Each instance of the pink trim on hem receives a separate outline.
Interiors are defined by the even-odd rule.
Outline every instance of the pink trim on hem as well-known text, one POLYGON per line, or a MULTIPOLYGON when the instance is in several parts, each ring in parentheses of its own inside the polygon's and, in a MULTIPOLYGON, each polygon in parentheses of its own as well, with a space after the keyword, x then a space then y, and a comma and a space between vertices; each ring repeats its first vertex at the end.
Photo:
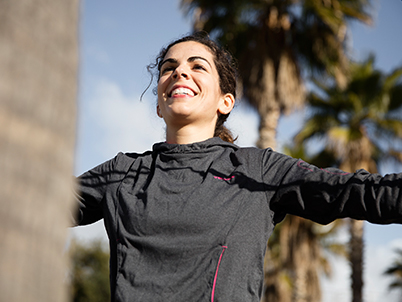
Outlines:
POLYGON ((214 278, 212 291, 211 298, 211 302, 214 302, 214 298, 215 290, 217 279, 219 268, 223 254, 225 251, 227 247, 228 246, 222 246, 223 249, 220 255, 217 266, 214 278))

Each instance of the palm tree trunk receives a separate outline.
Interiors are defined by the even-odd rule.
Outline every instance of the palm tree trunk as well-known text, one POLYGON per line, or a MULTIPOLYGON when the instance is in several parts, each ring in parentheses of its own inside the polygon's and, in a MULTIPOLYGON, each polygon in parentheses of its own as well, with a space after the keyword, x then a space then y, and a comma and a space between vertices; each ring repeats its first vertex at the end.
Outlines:
POLYGON ((277 128, 281 112, 279 107, 272 104, 273 106, 263 114, 260 114, 259 138, 256 144, 258 148, 264 149, 269 148, 276 149, 276 138, 277 128))
POLYGON ((64 252, 66 241, 69 212, 72 203, 71 190, 75 128, 78 57, 77 53, 78 21, 78 0, 20 0, 16 1, 0 0, 0 180, 0 289, 1 301, 21 301, 30 302, 49 301, 66 302, 65 275, 67 268, 67 257, 64 252))
POLYGON ((362 302, 363 300, 362 294, 363 284, 363 248, 364 244, 363 239, 364 227, 364 223, 365 222, 351 219, 350 222, 350 232, 351 236, 350 241, 350 261, 351 265, 352 293, 352 302, 362 302))
POLYGON ((286 244, 288 249, 287 253, 289 258, 287 261, 292 272, 293 285, 292 294, 292 302, 317 302, 321 300, 321 294, 319 280, 320 279, 312 277, 318 275, 320 257, 317 239, 312 231, 313 223, 297 216, 288 215, 286 219, 290 221, 288 234, 285 239, 283 246, 286 244))
POLYGON ((264 268, 265 272, 264 287, 264 294, 262 298, 261 302, 292 302, 291 291, 292 293, 292 288, 286 274, 282 269, 282 267, 278 264, 274 264, 272 259, 270 259, 270 252, 267 250, 265 262, 266 264, 264 268))
MULTIPOLYGON (((363 302, 363 275, 364 243, 363 239, 364 229, 364 221, 349 219, 349 226, 350 237, 349 246, 349 258, 351 270, 351 280, 352 302, 363 302)), ((341 170, 352 172, 358 169, 364 169, 372 173, 377 173, 377 168, 375 163, 372 159, 372 148, 365 129, 361 127, 360 132, 366 134, 359 140, 349 144, 346 160, 340 165, 341 170)))
POLYGON ((293 297, 292 302, 313 302, 307 300, 308 294, 306 291, 307 289, 307 283, 306 285, 307 279, 306 281, 307 276, 307 272, 300 266, 299 266, 295 268, 294 280, 293 297))

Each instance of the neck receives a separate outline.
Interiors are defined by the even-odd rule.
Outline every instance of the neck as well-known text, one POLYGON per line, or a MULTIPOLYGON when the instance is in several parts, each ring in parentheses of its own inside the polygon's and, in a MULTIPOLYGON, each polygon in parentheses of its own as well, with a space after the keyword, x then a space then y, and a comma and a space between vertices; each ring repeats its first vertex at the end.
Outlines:
POLYGON ((214 136, 214 129, 204 128, 192 127, 189 125, 187 126, 178 128, 178 129, 167 128, 166 133, 166 142, 172 144, 189 144, 204 141, 214 136))

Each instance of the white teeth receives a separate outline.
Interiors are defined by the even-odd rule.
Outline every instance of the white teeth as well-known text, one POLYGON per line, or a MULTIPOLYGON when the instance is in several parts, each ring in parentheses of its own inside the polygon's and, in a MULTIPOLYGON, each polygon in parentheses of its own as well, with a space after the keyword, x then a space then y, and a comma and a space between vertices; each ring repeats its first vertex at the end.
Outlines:
POLYGON ((194 96, 194 92, 191 90, 186 88, 180 87, 182 88, 178 88, 174 89, 171 93, 171 96, 178 95, 185 95, 194 96))

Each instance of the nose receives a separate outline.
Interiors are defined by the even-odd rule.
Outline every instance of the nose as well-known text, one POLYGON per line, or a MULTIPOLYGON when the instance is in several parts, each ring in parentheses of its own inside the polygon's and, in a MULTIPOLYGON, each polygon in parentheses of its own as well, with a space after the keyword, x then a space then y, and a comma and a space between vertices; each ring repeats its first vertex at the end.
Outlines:
POLYGON ((173 76, 174 80, 175 79, 182 77, 186 79, 189 78, 189 74, 182 66, 178 66, 175 70, 172 76, 173 76))

